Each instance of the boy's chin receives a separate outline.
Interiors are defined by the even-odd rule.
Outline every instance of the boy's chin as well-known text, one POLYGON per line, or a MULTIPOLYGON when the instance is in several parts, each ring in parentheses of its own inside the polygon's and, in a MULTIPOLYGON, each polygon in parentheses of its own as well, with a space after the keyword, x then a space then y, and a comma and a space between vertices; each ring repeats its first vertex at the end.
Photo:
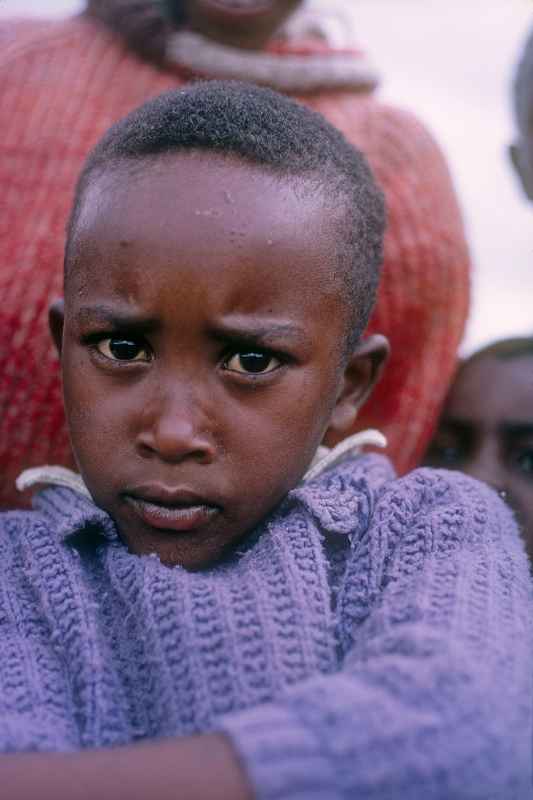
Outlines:
POLYGON ((168 567, 180 567, 188 571, 200 571, 214 566, 232 553, 239 542, 244 538, 246 534, 229 541, 214 529, 201 528, 178 531, 155 528, 146 528, 133 530, 131 525, 122 526, 118 525, 119 534, 131 553, 141 556, 157 556, 161 563, 168 567))

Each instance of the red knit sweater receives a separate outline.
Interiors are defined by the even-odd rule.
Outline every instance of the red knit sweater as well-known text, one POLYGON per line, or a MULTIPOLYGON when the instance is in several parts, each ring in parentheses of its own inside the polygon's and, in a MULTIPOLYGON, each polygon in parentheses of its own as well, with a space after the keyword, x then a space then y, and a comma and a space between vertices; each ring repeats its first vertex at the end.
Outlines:
MULTIPOLYGON (((62 405, 58 363, 47 330, 47 308, 50 301, 61 294, 64 229, 74 186, 84 156, 109 125, 146 99, 184 81, 186 73, 175 68, 165 72, 129 54, 121 42, 99 24, 80 18, 60 23, 30 23, 0 29, 0 187, 0 465, 0 506, 19 504, 13 481, 22 468, 45 463, 69 464, 71 459, 62 405)), ((393 354, 384 379, 358 420, 357 428, 378 427, 389 439, 389 453, 401 473, 416 464, 426 445, 453 370, 468 307, 469 262, 459 211, 443 157, 429 134, 412 115, 381 104, 373 96, 344 89, 303 95, 300 100, 322 113, 367 155, 387 196, 389 217, 383 281, 370 329, 384 333, 391 341, 393 354)))

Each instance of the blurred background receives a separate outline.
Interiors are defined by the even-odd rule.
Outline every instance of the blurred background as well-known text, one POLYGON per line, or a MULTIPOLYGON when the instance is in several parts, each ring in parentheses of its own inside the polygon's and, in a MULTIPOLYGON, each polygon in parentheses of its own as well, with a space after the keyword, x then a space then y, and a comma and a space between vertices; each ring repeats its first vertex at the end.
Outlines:
MULTIPOLYGON (((464 354, 494 338, 533 332, 533 212, 521 195, 507 156, 507 149, 514 132, 510 90, 516 60, 528 29, 533 23, 533 2, 528 0, 358 0, 352 0, 360 44, 368 51, 383 77, 381 96, 414 110, 432 130, 447 154, 464 213, 475 263, 473 309, 463 348, 464 354)), ((78 0, 0 0, 0 17, 27 15, 59 17, 79 11, 84 4, 78 0)))

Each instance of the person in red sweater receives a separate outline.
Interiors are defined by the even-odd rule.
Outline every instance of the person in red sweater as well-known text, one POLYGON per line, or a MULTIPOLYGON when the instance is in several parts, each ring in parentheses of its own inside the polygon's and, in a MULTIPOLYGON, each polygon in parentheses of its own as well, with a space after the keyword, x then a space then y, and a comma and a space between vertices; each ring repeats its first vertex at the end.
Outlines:
POLYGON ((409 113, 380 103, 372 93, 378 79, 360 50, 322 34, 314 18, 310 39, 296 17, 289 20, 298 36, 283 35, 282 26, 300 4, 278 0, 238 3, 233 0, 195 0, 161 3, 149 0, 91 0, 83 15, 61 22, 4 23, 0 30, 0 129, 0 180, 3 192, 0 219, 0 283, 3 301, 0 311, 0 506, 21 505, 14 479, 23 469, 45 463, 71 464, 72 460, 63 412, 58 365, 46 333, 48 303, 61 293, 64 230, 76 176, 88 151, 109 125, 146 99, 196 77, 243 78, 284 91, 321 113, 365 153, 386 195, 388 214, 383 279, 369 331, 383 330, 392 344, 392 357, 383 381, 357 420, 357 430, 377 426, 389 440, 388 453, 401 473, 414 466, 425 450, 454 369, 469 304, 469 260, 461 218, 445 161, 431 134, 409 113))

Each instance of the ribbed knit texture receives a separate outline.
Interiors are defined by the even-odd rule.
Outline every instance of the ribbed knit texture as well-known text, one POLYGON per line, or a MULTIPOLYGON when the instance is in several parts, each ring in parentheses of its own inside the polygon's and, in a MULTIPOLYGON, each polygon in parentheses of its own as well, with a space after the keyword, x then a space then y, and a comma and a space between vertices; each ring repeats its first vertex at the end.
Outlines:
MULTIPOLYGON (((164 72, 128 53, 119 40, 93 21, 77 19, 62 23, 25 23, 0 26, 0 181, 2 188, 0 203, 0 431, 0 506, 10 507, 21 502, 13 483, 23 469, 45 463, 72 464, 62 406, 58 366, 47 328, 48 303, 61 294, 64 228, 78 171, 87 152, 110 124, 150 97, 183 82, 185 75, 176 65, 164 72)), ((377 426, 389 438, 389 454, 401 472, 417 463, 426 446, 451 375, 467 312, 469 288, 469 262, 457 205, 443 157, 429 134, 411 115, 381 104, 369 94, 332 90, 324 93, 302 95, 301 100, 321 112, 367 154, 387 195, 389 217, 383 281, 371 328, 390 337, 393 352, 385 377, 358 422, 358 429, 377 426)))
POLYGON ((37 498, 36 512, 10 512, 0 517, 0 751, 65 750, 121 744, 145 738, 222 729, 231 737, 258 798, 268 800, 331 800, 353 798, 388 800, 524 800, 531 797, 533 658, 531 583, 523 547, 509 511, 492 491, 459 474, 421 470, 395 481, 384 458, 371 455, 346 461, 290 493, 279 509, 226 563, 197 574, 162 566, 158 558, 130 555, 120 541, 110 518, 84 497, 67 488, 48 488, 37 498))

